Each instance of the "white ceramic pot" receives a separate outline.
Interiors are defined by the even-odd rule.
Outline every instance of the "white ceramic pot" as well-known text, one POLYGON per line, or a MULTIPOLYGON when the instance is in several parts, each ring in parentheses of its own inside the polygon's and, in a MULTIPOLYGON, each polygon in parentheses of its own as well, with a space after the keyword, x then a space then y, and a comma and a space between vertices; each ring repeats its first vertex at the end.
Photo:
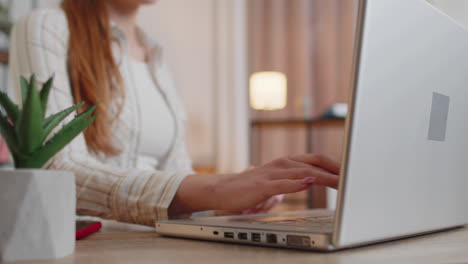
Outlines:
POLYGON ((42 170, 0 170, 0 262, 4 262, 24 260, 33 260, 54 259, 66 256, 73 252, 75 244, 75 214, 76 202, 74 174, 70 172, 42 170))

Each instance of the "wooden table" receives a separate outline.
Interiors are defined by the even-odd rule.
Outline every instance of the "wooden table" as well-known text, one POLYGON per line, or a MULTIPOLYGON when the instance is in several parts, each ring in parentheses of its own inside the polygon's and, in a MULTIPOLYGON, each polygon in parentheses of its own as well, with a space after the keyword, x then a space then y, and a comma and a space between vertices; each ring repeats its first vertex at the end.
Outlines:
POLYGON ((71 256, 55 261, 29 262, 24 263, 94 264, 145 263, 151 264, 160 263, 200 264, 221 263, 266 263, 270 264, 311 263, 377 263, 381 264, 390 263, 468 263, 468 229, 465 228, 370 246, 331 253, 323 253, 229 244, 161 237, 150 228, 116 228, 114 224, 105 223, 102 231, 93 235, 86 239, 77 242, 75 253, 71 256))

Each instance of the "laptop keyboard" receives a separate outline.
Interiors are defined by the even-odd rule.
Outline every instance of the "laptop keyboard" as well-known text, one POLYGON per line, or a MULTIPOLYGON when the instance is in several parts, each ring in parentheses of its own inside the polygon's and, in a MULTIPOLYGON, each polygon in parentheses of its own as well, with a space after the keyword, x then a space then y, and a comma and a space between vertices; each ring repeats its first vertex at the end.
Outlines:
POLYGON ((305 225, 313 227, 328 228, 333 228, 334 218, 333 216, 312 216, 310 217, 297 218, 283 219, 277 220, 273 219, 269 220, 270 219, 261 219, 259 222, 258 220, 253 223, 262 224, 277 224, 293 226, 303 226, 305 225))

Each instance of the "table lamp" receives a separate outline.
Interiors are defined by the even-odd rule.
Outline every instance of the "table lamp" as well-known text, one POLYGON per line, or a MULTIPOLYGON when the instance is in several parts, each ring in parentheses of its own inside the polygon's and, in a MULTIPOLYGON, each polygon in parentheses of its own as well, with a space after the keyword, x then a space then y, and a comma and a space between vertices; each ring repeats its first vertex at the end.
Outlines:
POLYGON ((277 110, 285 108, 287 104, 287 80, 286 75, 280 72, 268 71, 262 72, 256 72, 251 75, 249 84, 250 88, 250 104, 253 109, 258 110, 277 110))

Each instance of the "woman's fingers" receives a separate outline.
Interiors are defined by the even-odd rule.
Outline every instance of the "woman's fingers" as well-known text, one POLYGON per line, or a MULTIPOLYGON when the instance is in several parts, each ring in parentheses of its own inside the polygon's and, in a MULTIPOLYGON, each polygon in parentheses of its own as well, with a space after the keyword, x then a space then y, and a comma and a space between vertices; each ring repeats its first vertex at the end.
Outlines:
POLYGON ((339 174, 340 172, 340 164, 337 162, 327 157, 317 154, 305 154, 301 155, 298 155, 289 157, 288 159, 292 160, 297 162, 304 163, 322 168, 327 170, 335 174, 339 174))
POLYGON ((291 169, 271 171, 268 176, 270 180, 276 181, 281 180, 287 179, 292 180, 299 180, 312 177, 316 178, 315 184, 326 186, 333 188, 337 188, 338 183, 339 179, 338 175, 334 175, 334 174, 322 171, 315 168, 293 168, 291 169))
POLYGON ((316 166, 308 164, 303 162, 299 162, 288 158, 283 158, 277 160, 272 163, 275 167, 278 167, 283 169, 300 168, 307 168, 311 169, 312 168, 317 170, 320 171, 329 173, 330 171, 326 169, 316 166))
POLYGON ((331 188, 336 189, 338 188, 339 176, 330 174, 323 177, 317 177, 316 183, 317 185, 326 186, 331 188))
POLYGON ((270 181, 267 185, 266 191, 266 195, 271 196, 277 195, 280 194, 293 193, 309 189, 312 185, 313 187, 313 182, 306 183, 301 180, 294 180, 284 179, 282 180, 278 180, 270 181))
POLYGON ((235 211, 221 210, 217 210, 215 211, 214 212, 214 216, 223 216, 238 215, 242 214, 242 211, 235 211))
POLYGON ((255 209, 259 210, 261 212, 267 212, 277 205, 283 201, 284 195, 280 194, 282 195, 277 195, 272 197, 266 201, 258 205, 255 209))
POLYGON ((284 198, 284 195, 282 194, 280 195, 276 195, 263 202, 259 204, 254 208, 246 210, 241 213, 245 214, 250 214, 267 213, 274 207, 278 204, 282 202, 284 198))

